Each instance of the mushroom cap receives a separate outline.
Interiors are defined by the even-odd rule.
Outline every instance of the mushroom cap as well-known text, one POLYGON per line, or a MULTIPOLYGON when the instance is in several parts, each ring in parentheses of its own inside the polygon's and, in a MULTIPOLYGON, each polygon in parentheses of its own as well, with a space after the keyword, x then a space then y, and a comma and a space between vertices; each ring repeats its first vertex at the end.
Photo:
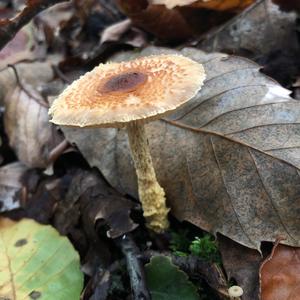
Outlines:
POLYGON ((229 296, 235 298, 239 297, 243 295, 243 289, 239 286, 233 285, 235 286, 231 286, 228 290, 229 296))
POLYGON ((97 127, 121 127, 131 121, 146 121, 150 119, 157 119, 191 99, 200 89, 205 78, 205 73, 202 65, 184 56, 171 54, 173 55, 159 55, 144 57, 125 62, 101 64, 72 83, 53 103, 49 111, 52 116, 51 122, 55 124, 84 127, 88 126, 97 127))

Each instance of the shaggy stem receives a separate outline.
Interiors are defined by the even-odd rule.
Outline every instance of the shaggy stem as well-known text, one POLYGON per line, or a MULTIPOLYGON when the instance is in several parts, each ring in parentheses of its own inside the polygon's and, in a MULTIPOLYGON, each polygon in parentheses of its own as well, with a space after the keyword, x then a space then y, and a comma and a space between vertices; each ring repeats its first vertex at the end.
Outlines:
POLYGON ((127 130, 133 159, 135 166, 138 182, 138 188, 139 196, 147 223, 147 227, 156 232, 161 232, 167 229, 169 225, 167 217, 169 210, 166 206, 166 201, 164 189, 158 183, 154 169, 144 126, 142 123, 132 122, 127 125, 127 130))

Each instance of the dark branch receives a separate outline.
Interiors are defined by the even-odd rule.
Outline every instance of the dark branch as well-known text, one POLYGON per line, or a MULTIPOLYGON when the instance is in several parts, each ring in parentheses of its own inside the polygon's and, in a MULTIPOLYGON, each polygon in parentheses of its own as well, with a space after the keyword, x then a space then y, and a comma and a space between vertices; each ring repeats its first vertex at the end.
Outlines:
POLYGON ((18 14, 14 18, 8 19, 0 20, 0 52, 8 42, 14 38, 14 37, 21 28, 27 24, 38 14, 44 10, 54 5, 59 3, 66 2, 66 0, 28 0, 25 8, 18 14))
POLYGON ((147 288, 143 264, 140 259, 141 258, 141 254, 135 243, 132 238, 128 235, 124 235, 116 240, 117 244, 119 245, 126 259, 127 267, 130 279, 133 296, 133 300, 150 300, 151 298, 149 292, 147 288))

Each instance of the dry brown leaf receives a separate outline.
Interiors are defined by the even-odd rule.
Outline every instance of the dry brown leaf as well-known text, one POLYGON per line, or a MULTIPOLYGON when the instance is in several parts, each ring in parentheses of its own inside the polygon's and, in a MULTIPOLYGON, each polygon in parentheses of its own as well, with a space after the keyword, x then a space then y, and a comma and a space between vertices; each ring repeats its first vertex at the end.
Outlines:
MULTIPOLYGON (((159 38, 162 39, 177 41, 183 40, 197 35, 204 32, 221 23, 233 16, 235 12, 243 9, 253 3, 253 0, 246 0, 242 1, 238 0, 221 0, 199 1, 189 5, 174 6, 180 2, 171 0, 168 6, 157 4, 166 2, 164 1, 149 1, 149 3, 145 0, 133 0, 129 1, 125 0, 118 0, 118 4, 120 8, 126 15, 132 19, 133 24, 153 34, 159 38), (171 7, 174 9, 169 9, 166 7, 171 7)), ((187 1, 189 4, 191 1, 187 1)))
POLYGON ((21 179, 27 170, 26 166, 19 162, 15 162, 4 166, 0 168, 0 212, 3 212, 15 209, 20 207, 20 200, 22 196, 22 186, 21 179))
MULTIPOLYGON (((7 132, 10 144, 14 149, 19 159, 28 166, 33 167, 46 167, 48 163, 48 157, 51 151, 62 139, 55 127, 49 124, 48 111, 47 105, 37 91, 33 89, 30 85, 37 87, 42 83, 47 82, 53 78, 53 70, 49 62, 40 63, 39 61, 34 63, 20 63, 15 66, 19 79, 26 91, 18 84, 16 76, 12 68, 6 68, 0 72, 0 102, 5 108, 4 119, 6 134, 7 132)), ((52 59, 55 63, 56 58, 52 59)))
MULTIPOLYGON (((42 83, 47 82, 53 78, 54 74, 53 70, 48 62, 37 62, 33 63, 20 63, 14 66, 21 81, 25 80, 29 84, 36 86, 42 83)), ((14 90, 17 85, 17 80, 14 72, 12 68, 7 68, 0 71, 0 105, 5 106, 4 99, 6 95, 14 90)))
POLYGON ((262 264, 260 272, 261 286, 261 300, 300 300, 300 248, 294 248, 279 244, 274 246, 272 253, 268 259, 262 264))
POLYGON ((294 10, 300 12, 300 4, 299 0, 272 0, 275 4, 279 5, 282 10, 285 11, 292 11, 294 10))
POLYGON ((95 172, 79 170, 74 176, 64 199, 58 203, 54 220, 55 227, 62 233, 67 235, 74 224, 77 224, 79 217, 84 224, 83 227, 92 235, 96 234, 94 227, 95 223, 101 221, 101 225, 108 225, 109 229, 106 234, 113 239, 120 236, 135 229, 138 225, 133 222, 130 218, 130 210, 134 208, 135 204, 130 200, 123 197, 116 191, 109 187, 105 181, 95 172))
MULTIPOLYGON (((234 11, 238 11, 242 10, 253 3, 254 3, 254 0, 197 0, 148 0, 148 3, 154 5, 163 5, 169 9, 172 9, 176 7, 188 6, 198 8, 203 8, 213 10, 225 11, 227 10, 234 11)), ((145 6, 145 0, 139 0, 139 3, 142 3, 143 6, 145 6)))
MULTIPOLYGON (((269 78, 259 72, 259 66, 249 60, 217 53, 207 54, 195 49, 185 48, 180 53, 203 63, 207 74, 207 79, 200 93, 166 120, 153 122, 146 126, 149 138, 153 160, 159 181, 166 191, 168 202, 172 209, 172 213, 180 220, 186 220, 212 233, 220 233, 248 247, 259 249, 261 241, 274 241, 279 236, 284 236, 286 244, 300 246, 300 236, 298 211, 299 207, 300 182, 299 178, 300 166, 300 102, 290 98, 288 91, 269 78)), ((91 165, 99 168, 111 185, 123 192, 137 197, 136 179, 125 130, 107 129, 79 129, 63 128, 64 132, 68 140, 76 143, 80 150, 91 165)), ((130 52, 118 56, 117 60, 124 60, 144 55, 173 51, 151 47, 138 54, 130 52)))
POLYGON ((5 107, 4 122, 5 130, 9 139, 9 144, 14 150, 20 161, 30 167, 44 168, 48 166, 50 153, 63 139, 56 129, 55 126, 49 123, 48 110, 47 104, 45 102, 39 94, 27 85, 26 86, 26 91, 19 87, 16 87, 12 92, 7 94, 5 100, 5 107), (30 94, 26 93, 27 90, 30 94))
POLYGON ((297 37, 295 27, 297 17, 295 13, 285 13, 281 11, 278 6, 273 4, 271 0, 266 0, 264 1, 260 1, 221 27, 210 33, 206 38, 202 40, 198 47, 209 52, 220 51, 224 51, 235 54, 240 53, 245 54, 249 57, 258 57, 263 54, 266 54, 275 49, 292 49, 296 47, 297 37))
POLYGON ((236 281, 238 286, 242 287, 243 291, 243 300, 253 300, 258 299, 259 291, 259 269, 262 257, 258 251, 245 247, 223 236, 218 235, 218 247, 221 253, 222 257, 222 263, 227 275, 228 280, 233 279, 236 281))
POLYGON ((143 29, 148 32, 152 33, 161 39, 177 40, 181 40, 185 39, 194 35, 194 33, 185 19, 178 10, 169 10, 164 7, 155 5, 141 5, 143 1, 137 0, 132 1, 128 2, 124 0, 118 0, 119 6, 124 13, 129 17, 130 17, 134 25, 143 29))
POLYGON ((29 25, 21 29, 16 35, 0 52, 0 70, 4 68, 9 64, 14 64, 20 61, 25 60, 33 59, 35 57, 34 48, 36 46, 34 42, 32 30, 32 26, 29 25))

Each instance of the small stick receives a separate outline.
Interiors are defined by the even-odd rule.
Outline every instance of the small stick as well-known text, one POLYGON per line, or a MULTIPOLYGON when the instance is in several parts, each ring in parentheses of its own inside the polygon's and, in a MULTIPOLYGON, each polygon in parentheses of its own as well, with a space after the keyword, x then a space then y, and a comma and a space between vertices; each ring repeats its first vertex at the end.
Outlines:
POLYGON ((62 2, 66 2, 66 0, 37 0, 33 1, 27 1, 34 4, 27 4, 24 9, 13 18, 9 19, 0 20, 0 52, 10 40, 12 40, 20 29, 27 24, 38 14, 42 11, 54 5, 62 2))
POLYGON ((49 154, 48 160, 48 164, 54 163, 59 156, 69 147, 69 142, 65 139, 60 143, 53 149, 51 151, 49 154))
POLYGON ((150 300, 151 298, 148 290, 146 284, 144 269, 143 265, 140 259, 141 255, 139 250, 132 238, 127 234, 126 234, 121 237, 116 239, 116 243, 120 246, 123 253, 126 259, 128 273, 130 278, 131 286, 132 291, 134 300, 150 300))
POLYGON ((60 70, 58 66, 54 65, 52 65, 52 67, 54 71, 61 80, 65 83, 70 84, 72 83, 66 75, 60 70))

